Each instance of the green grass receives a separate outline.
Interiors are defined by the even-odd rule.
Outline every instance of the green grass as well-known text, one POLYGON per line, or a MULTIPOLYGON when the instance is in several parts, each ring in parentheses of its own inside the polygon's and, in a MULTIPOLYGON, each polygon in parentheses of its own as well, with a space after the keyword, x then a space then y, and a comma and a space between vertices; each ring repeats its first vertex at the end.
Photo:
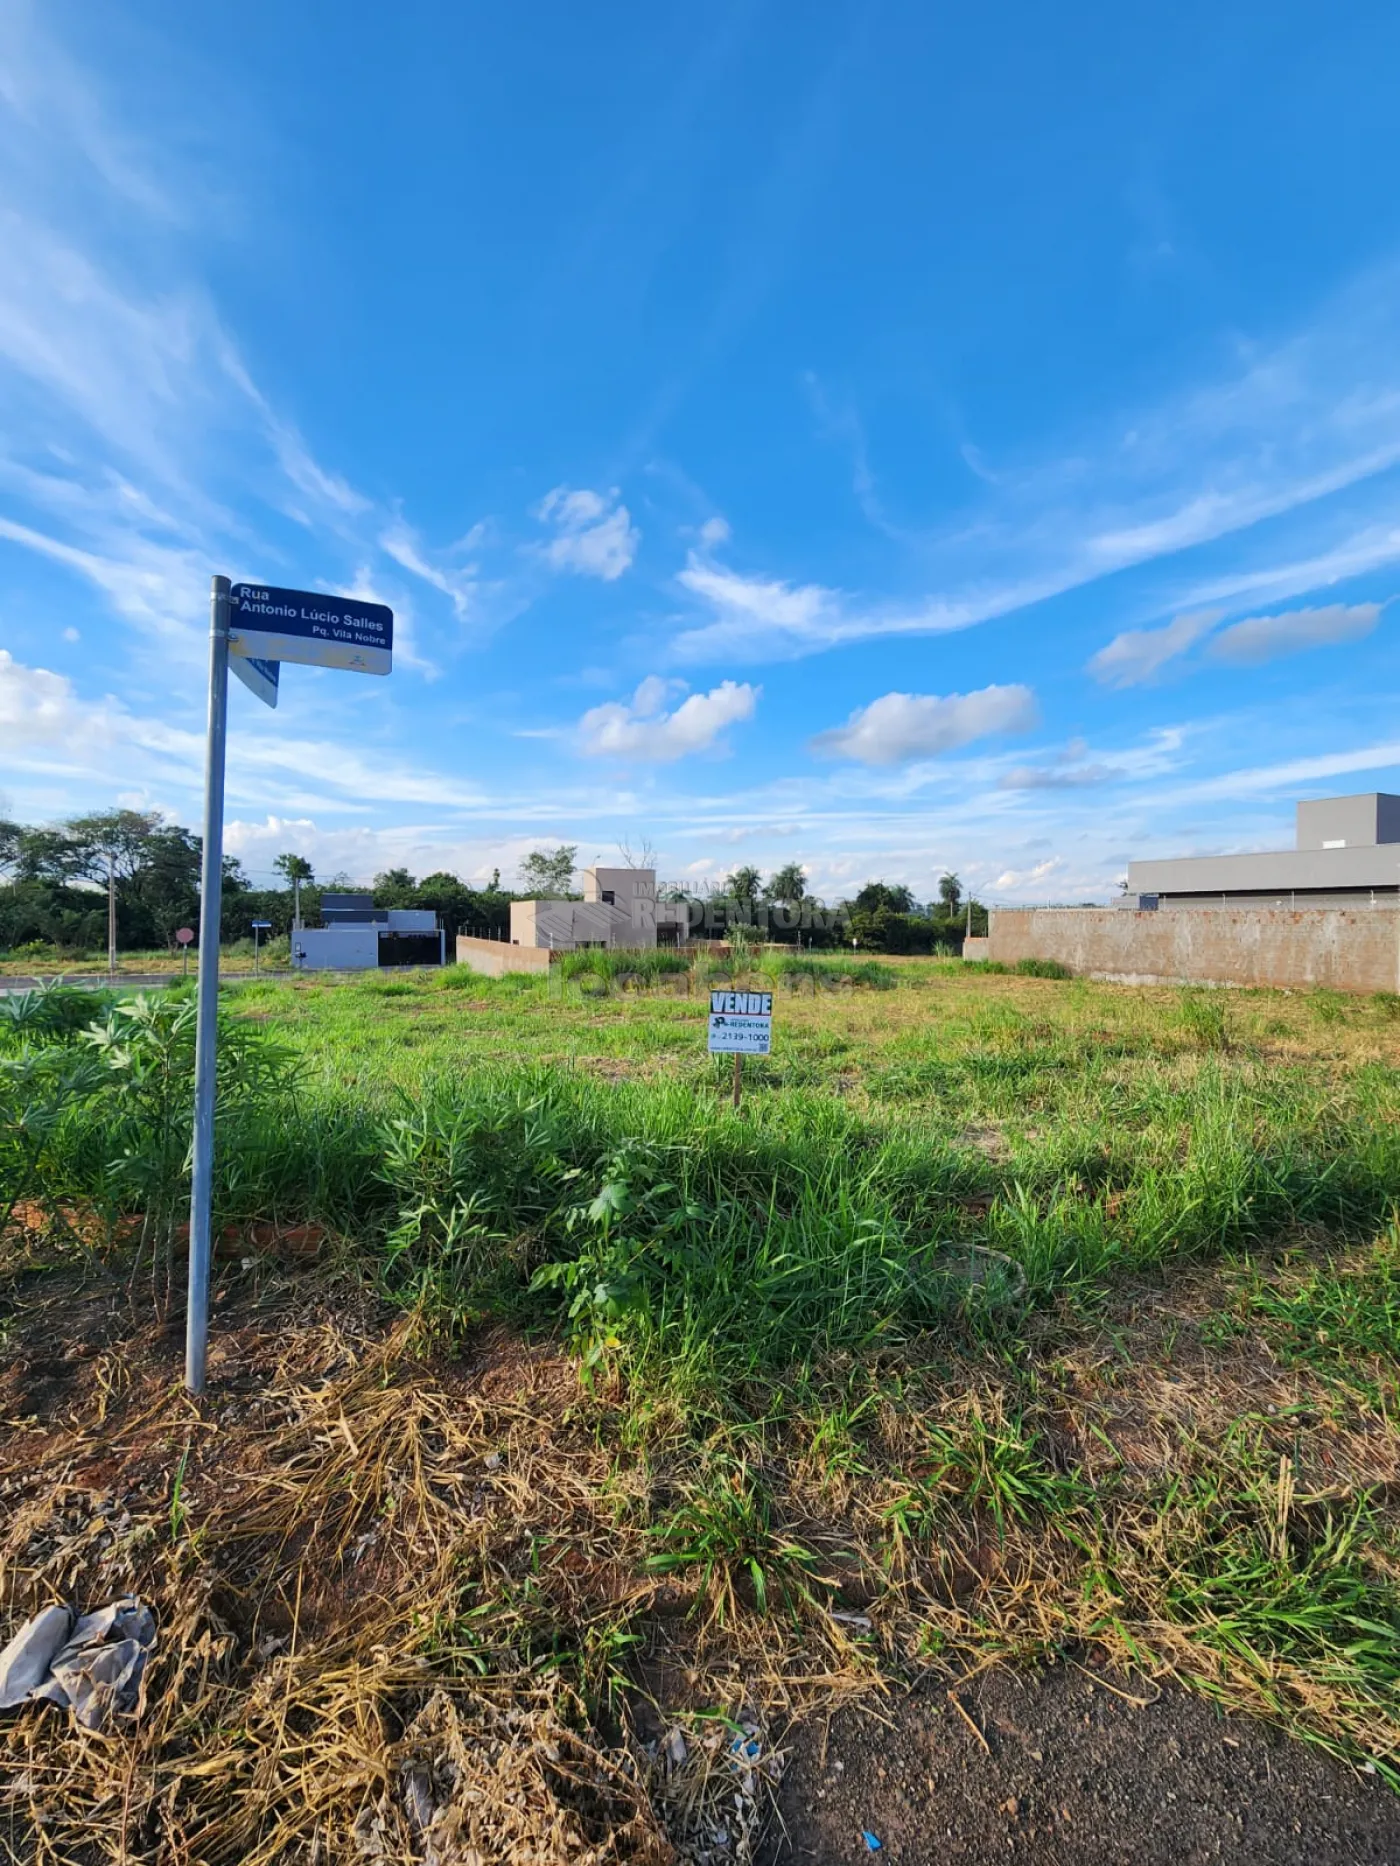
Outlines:
MULTIPOLYGON (((1400 1030, 1392 1000, 1144 990, 956 965, 772 954, 752 977, 777 991, 774 1054, 747 1061, 742 1114, 728 1105, 729 1061, 704 1052, 706 994, 718 968, 583 952, 544 978, 445 971, 352 981, 241 982, 225 995, 230 1062, 219 1126, 216 1222, 316 1220, 334 1230, 394 1299, 424 1311, 449 1342, 487 1316, 565 1343, 593 1395, 611 1394, 640 1453, 668 1463, 647 1520, 647 1572, 685 1578, 715 1621, 812 1615, 840 1596, 841 1579, 802 1522, 839 1515, 849 1563, 886 1588, 908 1650, 1043 1651, 1090 1637, 1163 1664, 1314 1739, 1392 1770, 1400 1733, 1394 1569, 1400 1533, 1387 1492, 1337 1467, 1335 1446, 1388 1447, 1400 1354, 1400 1030), (975 1613, 938 1590, 956 1547, 983 1576, 975 1613), (1257 1411, 1258 1367, 1291 1383, 1287 1429, 1257 1411), (1182 1341, 1192 1342, 1193 1408, 1160 1409, 1182 1341), (1204 1274, 1216 1278, 1208 1314, 1188 1299, 1204 1274), (1148 1417, 1158 1450, 1131 1448, 1148 1417), (997 1573, 1035 1579, 1000 1595, 997 1573), (971 1557, 1001 1547, 1005 1570, 971 1557)), ((188 1109, 187 994, 174 992, 167 1017, 111 1011, 105 1048, 80 1029, 93 1002, 54 992, 0 1014, 0 1218, 18 1198, 117 1219, 178 1209, 188 1109)))

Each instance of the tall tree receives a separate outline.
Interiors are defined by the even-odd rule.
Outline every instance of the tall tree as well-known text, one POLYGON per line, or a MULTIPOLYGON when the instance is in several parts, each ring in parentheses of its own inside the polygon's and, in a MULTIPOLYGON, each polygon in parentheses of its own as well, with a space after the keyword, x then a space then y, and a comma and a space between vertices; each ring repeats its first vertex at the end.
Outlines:
POLYGON ((24 835, 24 829, 20 824, 0 818, 0 873, 11 877, 18 872, 24 835))
POLYGON ((940 878, 938 885, 939 901, 949 916, 957 914, 962 902, 962 891, 960 879, 955 873, 945 872, 940 878))
POLYGON ((530 852, 520 864, 519 873, 522 889, 527 893, 547 897, 566 895, 570 892, 577 854, 577 845, 561 845, 552 850, 538 849, 530 852))
POLYGON ((121 809, 71 818, 65 826, 67 835, 84 860, 86 878, 96 881, 105 880, 110 872, 120 881, 129 881, 138 871, 147 855, 152 839, 160 829, 163 821, 160 813, 121 809))
POLYGON ((722 894, 737 901, 755 902, 762 892, 762 875, 757 867, 746 865, 738 868, 725 878, 721 890, 722 894))
POLYGON ((16 868, 18 880, 64 884, 87 876, 91 861, 91 852, 80 845, 63 829, 25 827, 21 830, 16 868))
POLYGON ((171 824, 159 828, 149 839, 142 864, 125 888, 120 922, 125 940, 136 945, 155 943, 173 947, 175 930, 184 925, 194 926, 198 924, 201 874, 201 839, 183 826, 171 824))
POLYGON ((889 884, 878 881, 866 884, 855 897, 851 904, 852 908, 865 913, 884 911, 897 914, 907 914, 913 910, 914 902, 911 890, 902 884, 889 884))
POLYGON ((807 899, 807 874, 798 862, 790 862, 776 871, 767 884, 765 891, 768 898, 788 906, 797 906, 807 899))

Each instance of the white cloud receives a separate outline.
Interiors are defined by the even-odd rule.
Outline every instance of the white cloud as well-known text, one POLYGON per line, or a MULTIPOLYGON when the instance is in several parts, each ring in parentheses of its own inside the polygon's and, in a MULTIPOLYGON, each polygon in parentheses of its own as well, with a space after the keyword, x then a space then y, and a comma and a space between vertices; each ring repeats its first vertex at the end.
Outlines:
POLYGON ((1245 618, 1220 632, 1209 646, 1213 657, 1241 666, 1257 666, 1275 658, 1314 648, 1358 640, 1373 632, 1383 605, 1372 602, 1347 606, 1341 604, 1293 610, 1274 615, 1245 618))
POLYGON ((670 762, 695 752, 713 749, 727 727, 752 718, 761 689, 727 680, 707 693, 691 694, 671 711, 663 710, 679 684, 652 676, 640 684, 630 704, 609 702, 587 711, 579 722, 579 747, 589 755, 618 757, 656 763, 670 762))
POLYGON ((1051 856, 1025 870, 1005 869, 994 878, 993 886, 1000 890, 1023 892, 1026 888, 1051 877, 1065 866, 1063 858, 1051 856))
POLYGON ((557 535, 542 549, 546 561, 559 570, 615 582, 633 563, 641 537, 615 487, 605 495, 586 489, 554 488, 537 507, 537 517, 555 527, 557 535))
POLYGON ((1024 685, 991 686, 968 694, 916 695, 892 692, 853 712, 846 725, 819 734, 813 741, 813 750, 870 765, 891 765, 909 760, 937 756, 992 734, 1028 730, 1037 722, 1038 710, 1033 692, 1024 685))
POLYGON ((1087 669, 1103 684, 1120 689, 1143 683, 1154 677, 1166 663, 1182 654, 1219 622, 1222 612, 1217 609, 1179 615, 1166 625, 1155 629, 1132 630, 1121 633, 1093 656, 1087 669))
POLYGON ((1117 781, 1127 775, 1122 767, 1100 763, 1075 765, 1017 766, 1006 771, 998 782, 1002 789, 1018 791, 1089 788, 1117 781))
POLYGON ((723 516, 715 515, 708 519, 701 525, 699 533, 701 542, 708 547, 714 547, 729 541, 731 534, 730 525, 723 516))
POLYGON ((80 631, 76 627, 68 626, 63 631, 63 638, 66 642, 75 643, 81 639, 80 631))
POLYGON ((70 679, 50 671, 17 663, 8 651, 0 648, 0 741, 8 751, 61 744, 83 724, 70 679))
POLYGON ((1116 748, 1109 757, 1092 758, 1086 740, 1074 739, 1040 763, 1015 765, 1004 770, 997 780, 997 788, 1007 791, 1073 791, 1117 783, 1158 779, 1177 768, 1181 749, 1188 735, 1183 727, 1154 728, 1139 744, 1116 748))

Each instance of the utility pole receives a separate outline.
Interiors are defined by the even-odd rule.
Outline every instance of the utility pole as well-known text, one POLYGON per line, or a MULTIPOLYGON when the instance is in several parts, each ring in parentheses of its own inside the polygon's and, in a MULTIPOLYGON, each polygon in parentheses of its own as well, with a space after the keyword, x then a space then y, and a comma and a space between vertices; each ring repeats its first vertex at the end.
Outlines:
POLYGON ((114 981, 116 970, 116 909, 114 855, 110 849, 107 856, 108 874, 108 947, 109 979, 114 981))

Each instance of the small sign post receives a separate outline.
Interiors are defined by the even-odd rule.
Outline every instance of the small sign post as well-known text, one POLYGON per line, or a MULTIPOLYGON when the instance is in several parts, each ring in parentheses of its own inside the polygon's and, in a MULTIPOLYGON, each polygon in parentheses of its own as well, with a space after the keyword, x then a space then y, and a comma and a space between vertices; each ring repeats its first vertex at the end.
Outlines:
POLYGON ((260 936, 262 932, 271 930, 273 923, 263 920, 258 920, 251 923, 255 944, 255 976, 260 976, 260 936))
POLYGON ((176 931, 175 938, 182 950, 182 976, 187 978, 188 972, 188 959, 189 947, 195 937, 193 930, 187 927, 182 927, 176 931))
POLYGON ((385 605, 355 599, 240 582, 215 575, 211 584, 209 691, 200 899, 194 1116, 185 1379, 189 1392, 202 1394, 206 1378, 210 1273, 224 786, 230 655, 247 666, 236 669, 247 686, 270 706, 275 706, 282 661, 384 675, 391 671, 393 614, 385 605))
POLYGON ((708 1030, 708 1049, 711 1054, 729 1053, 733 1055, 732 1103, 736 1113, 740 1108, 742 1080, 742 1059, 745 1054, 766 1055, 771 1054, 772 1012, 772 992, 758 992, 714 990, 711 994, 708 1030))

